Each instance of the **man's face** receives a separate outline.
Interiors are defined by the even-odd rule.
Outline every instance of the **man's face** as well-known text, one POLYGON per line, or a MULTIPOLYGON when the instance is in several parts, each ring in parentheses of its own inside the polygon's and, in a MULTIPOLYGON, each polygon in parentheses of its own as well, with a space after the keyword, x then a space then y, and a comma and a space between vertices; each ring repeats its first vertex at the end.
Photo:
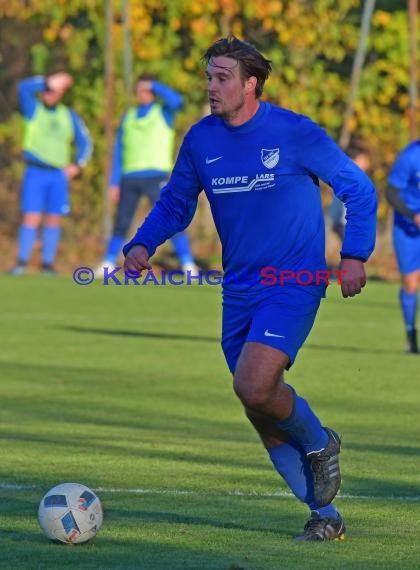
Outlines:
POLYGON ((356 156, 353 160, 359 167, 360 168, 365 172, 369 171, 371 165, 370 164, 370 158, 367 154, 361 153, 360 154, 356 156))
POLYGON ((136 89, 136 96, 138 101, 140 105, 145 105, 149 104, 154 101, 155 97, 152 90, 152 81, 148 80, 141 80, 137 82, 136 89))
POLYGON ((48 107, 53 107, 57 105, 60 101, 64 95, 64 91, 45 91, 41 93, 41 98, 44 104, 48 107))
POLYGON ((238 61, 225 56, 218 56, 210 59, 206 69, 206 73, 208 80, 208 95, 211 113, 226 120, 236 116, 245 104, 245 86, 240 74, 240 66, 238 61))

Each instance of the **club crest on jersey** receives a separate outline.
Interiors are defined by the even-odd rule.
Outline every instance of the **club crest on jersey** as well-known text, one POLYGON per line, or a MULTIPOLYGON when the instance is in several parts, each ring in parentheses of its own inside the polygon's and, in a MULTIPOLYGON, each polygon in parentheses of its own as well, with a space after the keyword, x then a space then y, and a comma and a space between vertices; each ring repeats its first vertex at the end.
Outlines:
POLYGON ((270 169, 274 168, 278 163, 279 161, 279 148, 275 148, 277 149, 261 149, 261 159, 264 166, 270 169))

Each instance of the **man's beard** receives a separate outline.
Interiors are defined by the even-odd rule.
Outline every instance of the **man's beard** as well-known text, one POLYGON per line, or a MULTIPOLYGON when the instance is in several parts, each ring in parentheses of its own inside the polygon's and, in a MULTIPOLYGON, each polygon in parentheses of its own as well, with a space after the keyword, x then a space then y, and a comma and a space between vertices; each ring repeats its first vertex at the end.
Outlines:
POLYGON ((223 110, 223 109, 219 111, 215 110, 214 111, 210 105, 210 108, 211 114, 212 114, 226 121, 230 120, 235 118, 243 108, 245 104, 245 99, 243 96, 240 101, 238 103, 233 109, 227 110, 223 110))

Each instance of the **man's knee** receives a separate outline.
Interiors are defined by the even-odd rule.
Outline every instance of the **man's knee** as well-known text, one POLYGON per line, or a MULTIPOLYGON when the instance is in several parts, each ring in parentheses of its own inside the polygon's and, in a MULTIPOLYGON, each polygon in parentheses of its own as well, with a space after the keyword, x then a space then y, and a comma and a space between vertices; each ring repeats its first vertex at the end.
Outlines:
POLYGON ((246 408, 253 410, 260 410, 264 409, 273 391, 266 385, 257 384, 243 379, 239 376, 235 376, 233 386, 236 394, 246 408))
POLYGON ((240 373, 234 375, 233 386, 236 394, 246 408, 262 412, 266 411, 274 398, 278 399, 282 395, 283 391, 288 392, 288 388, 284 382, 283 374, 262 376, 245 376, 240 373))
POLYGON ((41 213, 35 212, 28 212, 23 214, 22 221, 22 225, 33 228, 37 228, 40 226, 41 218, 41 213))
POLYGON ((233 383, 234 391, 245 406, 251 409, 258 410, 264 410, 273 397, 277 397, 281 394, 284 383, 283 374, 288 362, 288 356, 280 351, 259 343, 246 343, 239 358, 234 375, 233 383))
POLYGON ((48 214, 45 218, 45 226, 50 227, 56 228, 57 227, 61 227, 62 220, 62 216, 61 215, 53 214, 48 214))

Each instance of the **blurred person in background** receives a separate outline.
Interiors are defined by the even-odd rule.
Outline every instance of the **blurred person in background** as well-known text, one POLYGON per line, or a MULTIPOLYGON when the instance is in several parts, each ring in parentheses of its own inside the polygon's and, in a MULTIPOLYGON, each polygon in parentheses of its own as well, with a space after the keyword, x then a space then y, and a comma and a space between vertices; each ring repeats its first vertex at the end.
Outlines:
MULTIPOLYGON (((328 212, 330 218, 332 230, 340 240, 340 244, 342 244, 344 237, 346 221, 346 209, 343 203, 334 193, 332 199, 328 212)), ((351 141, 346 151, 346 153, 361 170, 365 172, 369 171, 371 163, 369 150, 365 143, 360 139, 355 137, 351 141)))
MULTIPOLYGON (((182 108, 183 102, 181 95, 174 90, 156 80, 151 74, 142 74, 137 81, 135 89, 137 105, 130 107, 121 120, 114 145, 112 169, 109 192, 111 200, 118 203, 112 236, 108 243, 104 258, 96 271, 102 273, 107 267, 109 272, 114 269, 135 215, 141 197, 145 195, 153 206, 159 198, 161 189, 167 181, 173 162, 175 135, 174 121, 176 113, 182 108)), ((180 232, 171 239, 172 244, 183 271, 196 274, 198 270, 191 254, 189 239, 185 232, 180 232)))
POLYGON ((388 178, 388 186, 386 192, 387 200, 394 210, 393 241, 398 266, 401 276, 401 286, 399 294, 399 300, 406 331, 406 352, 410 354, 419 354, 416 325, 416 318, 419 286, 420 282, 420 140, 416 140, 405 147, 395 161, 388 178))
POLYGON ((92 147, 90 136, 82 119, 71 109, 60 101, 73 84, 73 76, 63 71, 46 77, 36 76, 21 81, 18 86, 18 97, 25 124, 23 146, 23 157, 26 163, 26 167, 22 184, 21 207, 23 215, 18 238, 18 248, 16 265, 10 272, 14 275, 21 275, 26 272, 43 216, 42 247, 42 273, 55 274, 54 262, 61 235, 61 227, 62 217, 69 213, 69 183, 81 170, 91 155, 92 147))

